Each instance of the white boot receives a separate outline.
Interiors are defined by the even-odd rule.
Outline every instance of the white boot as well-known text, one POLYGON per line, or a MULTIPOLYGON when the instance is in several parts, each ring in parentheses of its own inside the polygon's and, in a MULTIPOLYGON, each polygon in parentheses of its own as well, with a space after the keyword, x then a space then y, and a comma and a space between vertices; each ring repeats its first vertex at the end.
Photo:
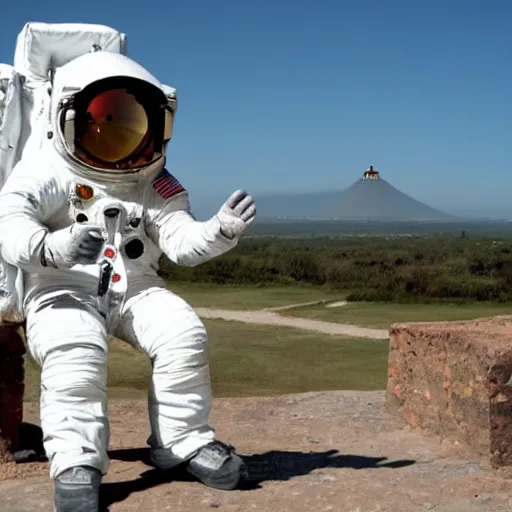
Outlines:
POLYGON ((246 467, 242 459, 235 451, 234 447, 230 446, 218 441, 212 441, 198 450, 198 452, 188 461, 186 469, 191 474, 197 478, 207 486, 224 490, 231 490, 235 489, 246 475, 246 467))
POLYGON ((87 467, 75 467, 62 472, 55 480, 54 507, 54 512, 99 512, 99 493, 101 481, 101 475, 99 471, 93 468, 87 467))

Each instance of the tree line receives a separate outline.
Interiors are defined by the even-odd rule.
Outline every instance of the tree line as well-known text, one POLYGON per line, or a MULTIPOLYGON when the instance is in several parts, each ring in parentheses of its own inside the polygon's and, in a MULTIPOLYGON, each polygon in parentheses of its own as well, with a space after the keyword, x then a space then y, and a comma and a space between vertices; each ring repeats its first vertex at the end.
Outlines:
POLYGON ((244 238, 231 252, 205 264, 192 268, 177 267, 164 258, 161 262, 161 275, 170 280, 222 284, 280 285, 303 284, 330 287, 348 292, 348 300, 387 301, 423 301, 458 300, 512 302, 512 240, 494 240, 483 237, 476 239, 468 237, 464 236, 437 236, 342 237, 290 238, 266 236, 244 238))

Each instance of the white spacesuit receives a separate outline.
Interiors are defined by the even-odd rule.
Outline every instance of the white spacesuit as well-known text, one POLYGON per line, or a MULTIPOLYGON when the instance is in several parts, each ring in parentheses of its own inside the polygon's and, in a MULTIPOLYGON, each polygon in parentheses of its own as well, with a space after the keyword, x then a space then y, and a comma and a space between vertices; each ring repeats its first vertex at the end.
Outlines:
POLYGON ((206 330, 189 304, 168 290, 156 272, 162 251, 175 264, 191 266, 203 263, 232 249, 256 216, 252 198, 241 190, 234 193, 211 220, 199 222, 191 216, 187 192, 165 168, 165 148, 171 136, 176 106, 176 90, 164 86, 143 68, 123 54, 97 51, 79 57, 56 70, 53 80, 47 137, 38 151, 23 155, 0 192, 0 255, 6 262, 23 270, 23 307, 29 351, 42 368, 41 395, 41 421, 52 477, 56 479, 55 510, 96 511, 100 477, 108 470, 107 370, 108 330, 146 352, 151 357, 153 372, 148 400, 151 429, 150 443, 152 459, 159 469, 168 469, 186 461, 188 470, 207 485, 227 489, 236 487, 244 464, 231 447, 214 440, 214 431, 208 424, 211 396, 206 330), (106 234, 105 214, 115 209, 119 228, 111 242, 112 254, 105 250, 106 234), (103 292, 98 295, 101 274, 110 288, 119 290, 112 303, 102 302, 103 292))

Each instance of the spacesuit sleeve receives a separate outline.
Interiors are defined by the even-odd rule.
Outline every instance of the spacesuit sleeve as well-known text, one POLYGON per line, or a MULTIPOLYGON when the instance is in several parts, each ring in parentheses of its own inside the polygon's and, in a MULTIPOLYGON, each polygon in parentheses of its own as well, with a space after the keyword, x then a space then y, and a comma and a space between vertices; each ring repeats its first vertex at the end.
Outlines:
POLYGON ((27 271, 36 270, 40 271, 44 268, 41 263, 41 254, 44 238, 49 229, 45 226, 45 221, 52 218, 67 200, 66 192, 59 184, 57 176, 51 176, 50 170, 40 163, 31 163, 21 160, 14 168, 0 192, 0 255, 8 263, 27 271), (37 164, 37 168, 32 167, 37 164))
POLYGON ((236 246, 238 242, 237 238, 229 239, 221 233, 219 219, 215 216, 206 222, 196 221, 190 211, 189 195, 173 176, 168 173, 167 182, 175 185, 168 185, 168 189, 153 185, 151 190, 153 207, 148 211, 148 220, 146 227, 148 234, 170 260, 175 264, 190 267, 199 265, 227 252, 236 246))

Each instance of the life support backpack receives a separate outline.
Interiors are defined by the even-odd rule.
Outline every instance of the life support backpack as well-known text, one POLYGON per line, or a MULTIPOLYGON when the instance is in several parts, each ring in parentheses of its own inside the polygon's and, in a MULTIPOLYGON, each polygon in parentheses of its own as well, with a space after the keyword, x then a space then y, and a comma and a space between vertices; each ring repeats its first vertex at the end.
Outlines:
MULTIPOLYGON (((0 190, 14 167, 22 157, 25 151, 32 151, 41 146, 49 115, 51 79, 56 69, 76 58, 92 51, 109 51, 126 55, 127 36, 124 34, 104 25, 70 23, 54 24, 32 22, 26 24, 17 37, 14 59, 14 65, 0 64, 0 190)), ((23 322, 24 318, 20 304, 23 293, 23 274, 16 268, 0 259, 0 322, 23 322)))

